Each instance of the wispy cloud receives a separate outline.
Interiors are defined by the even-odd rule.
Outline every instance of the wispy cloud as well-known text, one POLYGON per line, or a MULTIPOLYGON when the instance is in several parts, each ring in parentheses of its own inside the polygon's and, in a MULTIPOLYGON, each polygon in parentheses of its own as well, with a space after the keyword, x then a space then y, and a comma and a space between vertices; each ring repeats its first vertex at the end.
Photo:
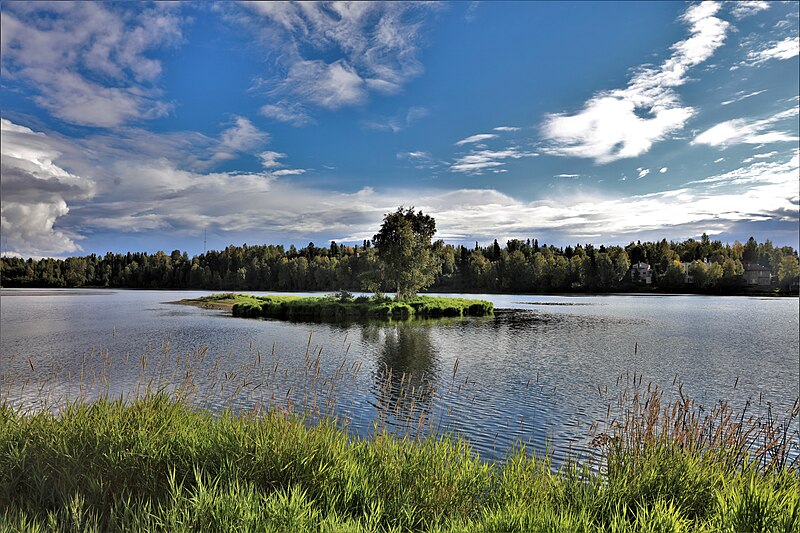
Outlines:
POLYGON ((498 137, 498 134, 477 134, 467 137, 456 142, 455 145, 461 146, 461 145, 481 142, 487 140, 498 137))
POLYGON ((476 12, 480 2, 476 0, 469 1, 469 3, 464 15, 464 17, 467 22, 471 22, 475 20, 476 16, 476 12))
POLYGON ((399 152, 396 154, 396 158, 401 161, 407 161, 411 163, 414 168, 421 169, 434 169, 439 167, 440 163, 436 161, 430 153, 425 151, 408 151, 406 152, 399 152))
POLYGON ((514 132, 519 131, 522 129, 518 127, 508 126, 500 126, 493 128, 494 131, 507 132, 514 132))
POLYGON ((758 12, 766 10, 770 7, 769 2, 763 0, 747 1, 743 1, 727 2, 727 6, 731 6, 730 11, 733 16, 737 19, 740 19, 757 14, 758 12))
POLYGON ((362 122, 363 127, 380 131, 390 131, 394 134, 407 128, 417 121, 429 115, 427 108, 416 106, 412 106, 406 112, 398 114, 394 116, 386 118, 387 117, 362 122))
POLYGON ((251 121, 244 117, 238 116, 234 118, 234 124, 229 128, 222 132, 214 154, 211 159, 212 162, 217 162, 232 159, 240 153, 252 150, 268 142, 270 137, 268 133, 262 131, 253 125, 251 121))
POLYGON ((660 167, 659 173, 663 174, 667 172, 668 171, 668 167, 662 167, 661 169, 660 167))
POLYGON ((712 146, 727 146, 737 144, 764 144, 778 142, 798 142, 798 136, 789 132, 773 129, 773 126, 780 122, 798 115, 798 108, 794 107, 764 119, 755 120, 751 119, 735 119, 723 122, 712 127, 696 136, 691 144, 704 144, 712 146))
POLYGON ((651 172, 650 169, 640 167, 636 169, 638 174, 638 175, 637 179, 641 179, 647 176, 651 172))
POLYGON ((301 175, 307 171, 304 169, 282 169, 270 173, 274 176, 280 177, 282 176, 301 175))
POLYGON ((1 51, 4 78, 21 80, 35 91, 34 101, 54 116, 71 123, 89 126, 110 127, 166 115, 171 110, 171 104, 162 100, 160 91, 155 84, 161 75, 162 67, 160 61, 147 55, 153 50, 178 44, 182 41, 181 20, 175 9, 159 4, 136 13, 130 12, 124 4, 108 4, 92 2, 64 3, 22 3, 8 2, 3 5, 1 51))
POLYGON ((704 185, 714 188, 729 186, 763 187, 770 186, 783 187, 779 195, 795 203, 795 218, 797 214, 798 193, 797 184, 797 178, 800 167, 800 153, 799 149, 794 149, 789 159, 773 161, 760 161, 733 170, 728 172, 689 182, 687 185, 704 185))
POLYGON ((780 41, 774 41, 766 44, 761 49, 748 52, 746 60, 741 64, 751 66, 757 66, 772 60, 786 60, 791 59, 800 55, 800 37, 789 37, 780 41))
POLYGON ((721 105, 725 106, 737 102, 753 97, 766 92, 766 90, 753 91, 755 92, 746 93, 746 95, 744 91, 740 91, 732 98, 728 100, 721 102, 721 105))
MULTIPOLYGON (((275 83, 269 93, 285 104, 273 103, 263 111, 277 118, 283 115, 287 100, 329 109, 363 104, 371 93, 397 94, 409 80, 419 75, 423 69, 418 57, 420 37, 425 14, 438 6, 431 4, 389 3, 371 3, 243 2, 246 11, 235 17, 260 34, 270 51, 278 50, 279 62, 285 67, 285 75, 275 83)), ((289 117, 298 114, 290 111, 289 117)))
POLYGON ((756 154, 752 156, 744 159, 743 162, 745 164, 754 162, 758 159, 768 159, 778 155, 778 151, 770 151, 772 152, 756 154))
POLYGON ((518 159, 537 156, 537 153, 524 151, 514 147, 496 151, 488 150, 474 150, 467 154, 457 159, 449 168, 450 172, 470 174, 480 174, 484 171, 491 168, 503 166, 508 159, 518 159))
POLYGON ((315 122, 303 106, 295 102, 294 103, 283 100, 274 104, 265 104, 259 109, 259 113, 265 117, 284 122, 290 123, 294 126, 301 126, 315 122))
POLYGON ((560 174, 553 176, 556 178, 564 178, 571 179, 580 177, 580 174, 568 174, 564 173, 566 174, 560 174))
POLYGON ((582 110, 575 114, 559 113, 548 115, 542 126, 542 135, 548 141, 547 152, 554 155, 590 158, 599 163, 606 163, 620 159, 635 157, 647 152, 654 143, 681 129, 694 114, 694 108, 682 104, 674 88, 684 84, 689 69, 707 60, 724 42, 729 24, 715 16, 721 6, 715 2, 705 2, 690 6, 680 19, 689 25, 690 37, 672 45, 673 54, 657 68, 644 66, 633 77, 626 88, 600 92, 587 101, 582 110))

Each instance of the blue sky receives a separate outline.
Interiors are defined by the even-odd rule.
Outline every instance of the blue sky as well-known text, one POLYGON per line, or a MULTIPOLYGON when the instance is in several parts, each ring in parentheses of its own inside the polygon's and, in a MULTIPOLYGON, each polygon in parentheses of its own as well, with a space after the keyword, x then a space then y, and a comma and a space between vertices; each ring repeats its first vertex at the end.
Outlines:
POLYGON ((436 217, 439 237, 451 243, 532 238, 558 245, 697 237, 704 232, 724 241, 754 237, 798 247, 798 115, 799 73, 798 3, 758 2, 601 2, 343 3, 78 3, 2 2, 2 252, 27 256, 63 256, 111 251, 202 250, 204 234, 211 249, 233 244, 355 242, 373 236, 385 212, 410 204, 436 217))

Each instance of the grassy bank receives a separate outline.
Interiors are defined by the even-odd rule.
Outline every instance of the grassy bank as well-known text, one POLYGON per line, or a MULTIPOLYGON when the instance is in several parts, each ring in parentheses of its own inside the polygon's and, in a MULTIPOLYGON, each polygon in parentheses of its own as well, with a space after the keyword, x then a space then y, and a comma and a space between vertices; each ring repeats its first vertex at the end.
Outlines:
POLYGON ((445 297, 420 296, 404 301, 396 301, 383 295, 354 297, 346 293, 342 294, 314 297, 304 297, 284 295, 257 296, 227 293, 180 301, 184 303, 206 307, 231 308, 234 316, 245 317, 263 317, 285 319, 332 319, 336 320, 359 319, 382 319, 403 320, 411 318, 425 318, 479 316, 493 315, 493 304, 487 301, 445 297))
POLYGON ((569 465, 554 473, 548 463, 518 450, 501 463, 487 464, 474 455, 465 442, 450 438, 402 439, 380 432, 367 439, 355 439, 329 422, 310 426, 294 415, 274 411, 237 415, 213 415, 162 393, 147 395, 128 404, 112 401, 74 404, 54 416, 48 412, 24 415, 2 404, 0 415, 0 531, 450 531, 457 532, 600 531, 795 531, 800 527, 800 480, 796 467, 783 460, 764 461, 766 454, 748 457, 735 450, 736 436, 750 431, 723 413, 716 431, 687 420, 686 412, 663 413, 677 424, 658 431, 650 413, 657 396, 637 404, 611 437, 601 433, 596 441, 606 460, 599 471, 569 465))

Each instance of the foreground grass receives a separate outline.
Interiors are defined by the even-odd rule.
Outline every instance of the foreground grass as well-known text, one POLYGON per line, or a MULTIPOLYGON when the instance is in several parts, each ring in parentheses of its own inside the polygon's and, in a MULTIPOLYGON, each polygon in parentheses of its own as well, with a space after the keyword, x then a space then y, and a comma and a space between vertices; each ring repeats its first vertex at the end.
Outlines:
POLYGON ((418 296, 410 300, 398 301, 379 295, 371 297, 364 296, 356 297, 346 294, 312 297, 290 296, 286 295, 254 296, 243 294, 227 293, 180 301, 188 304, 226 308, 230 307, 234 316, 247 317, 264 317, 284 319, 382 319, 405 320, 413 317, 422 318, 475 316, 487 316, 493 314, 493 304, 489 301, 446 297, 418 296))
POLYGON ((517 450, 504 463, 488 464, 476 457, 464 441, 440 437, 420 440, 400 439, 380 432, 370 439, 354 439, 330 422, 312 426, 295 416, 276 411, 241 415, 213 415, 162 393, 150 394, 128 404, 114 401, 75 404, 57 413, 23 414, 2 403, 0 413, 0 531, 396 531, 509 532, 520 531, 797 531, 800 527, 800 478, 795 468, 782 463, 769 469, 724 449, 675 446, 675 440, 641 432, 635 438, 603 437, 600 443, 608 459, 601 473, 572 465, 553 473, 549 463, 517 450))

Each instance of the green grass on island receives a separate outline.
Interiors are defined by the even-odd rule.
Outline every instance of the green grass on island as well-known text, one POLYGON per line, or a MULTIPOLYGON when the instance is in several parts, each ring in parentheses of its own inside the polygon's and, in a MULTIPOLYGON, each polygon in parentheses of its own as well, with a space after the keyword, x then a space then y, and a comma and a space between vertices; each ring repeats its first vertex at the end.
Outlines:
POLYGON ((493 305, 490 301, 447 297, 419 296, 403 301, 397 301, 384 295, 364 296, 355 297, 346 292, 341 292, 333 295, 305 297, 286 295, 255 296, 235 293, 216 294, 201 298, 182 300, 181 303, 206 307, 231 308, 233 316, 254 318, 259 317, 286 319, 322 319, 337 320, 360 319, 382 319, 403 320, 413 318, 459 317, 468 316, 488 316, 493 314, 493 305))
MULTIPOLYGON (((57 413, 24 414, 0 403, 0 531, 175 532, 203 531, 330 532, 565 532, 596 531, 633 532, 796 532, 800 526, 800 475, 783 461, 762 462, 768 455, 744 456, 731 447, 736 434, 753 430, 729 418, 715 432, 678 412, 666 430, 656 430, 651 421, 638 418, 650 411, 642 406, 614 436, 597 441, 606 461, 598 470, 569 464, 554 472, 549 461, 517 449, 497 464, 480 460, 465 441, 449 437, 400 438, 377 430, 370 438, 356 438, 329 421, 311 425, 298 416, 277 410, 216 415, 161 392, 126 402, 106 400, 76 403, 57 413)), ((771 453, 786 450, 786 442, 771 447, 771 453)))

